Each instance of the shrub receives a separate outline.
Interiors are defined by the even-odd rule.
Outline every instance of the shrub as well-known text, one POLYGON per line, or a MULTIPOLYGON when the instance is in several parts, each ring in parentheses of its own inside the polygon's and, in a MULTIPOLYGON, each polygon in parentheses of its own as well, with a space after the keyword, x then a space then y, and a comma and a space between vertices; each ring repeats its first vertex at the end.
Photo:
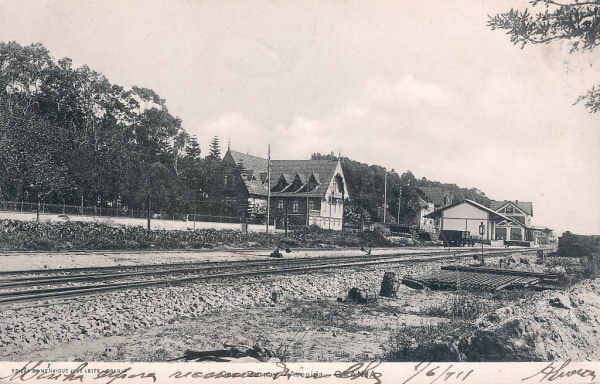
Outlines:
POLYGON ((583 278, 594 278, 599 276, 600 272, 600 254, 594 254, 585 256, 583 266, 583 278))
POLYGON ((389 246, 390 242, 380 232, 367 232, 354 234, 311 228, 307 231, 289 232, 286 238, 280 233, 243 232, 232 230, 201 229, 192 231, 169 230, 154 230, 149 232, 141 226, 113 226, 97 222, 80 222, 74 221, 50 223, 41 223, 13 220, 0 220, 0 246, 6 249, 41 249, 46 250, 70 248, 75 249, 141 249, 148 248, 171 249, 187 248, 200 249, 225 244, 236 246, 247 246, 248 241, 263 247, 270 247, 274 244, 280 244, 291 247, 317 247, 321 244, 349 246, 389 246))
POLYGON ((390 335, 387 345, 383 345, 384 353, 384 360, 393 362, 408 361, 457 361, 461 359, 458 352, 452 345, 460 336, 473 330, 473 326, 467 322, 460 321, 458 322, 445 322, 432 325, 428 324, 421 326, 404 326, 397 329, 390 335))
POLYGON ((372 226, 374 227, 374 232, 379 233, 385 235, 390 235, 391 233, 390 229, 385 225, 380 223, 376 223, 372 226))
POLYGON ((466 320, 472 320, 487 312, 490 308, 488 303, 480 297, 464 294, 460 294, 456 295, 452 295, 448 298, 444 299, 441 303, 430 306, 425 308, 421 313, 431 316, 454 318, 458 318, 466 320))

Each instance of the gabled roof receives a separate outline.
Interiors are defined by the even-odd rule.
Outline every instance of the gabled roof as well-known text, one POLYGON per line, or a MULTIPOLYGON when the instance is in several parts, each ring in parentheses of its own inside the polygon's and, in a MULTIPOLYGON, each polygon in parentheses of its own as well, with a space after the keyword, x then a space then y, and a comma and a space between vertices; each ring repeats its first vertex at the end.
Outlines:
POLYGON ((439 209, 425 216, 426 217, 430 217, 432 218, 440 216, 442 211, 452 208, 463 203, 467 203, 486 212, 490 214, 498 219, 505 220, 519 225, 525 227, 525 225, 516 220, 512 219, 487 207, 472 200, 466 199, 460 201, 439 209))
MULTIPOLYGON (((315 188, 310 191, 310 195, 315 196, 324 197, 329 185, 330 180, 333 178, 338 162, 329 160, 271 160, 271 188, 274 187, 282 174, 291 175, 304 175, 302 180, 306 180, 309 178, 305 175, 317 174, 320 182, 315 188)), ((277 195, 276 191, 273 195, 277 195)))
POLYGON ((532 202, 516 201, 505 200, 503 201, 492 201, 490 204, 490 208, 495 211, 497 211, 502 208, 511 203, 516 206, 527 214, 533 217, 533 213, 532 202))
POLYGON ((426 197, 426 199, 434 203, 435 206, 442 206, 444 203, 444 196, 451 195, 450 193, 445 191, 440 187, 417 187, 426 197))
POLYGON ((234 160, 236 164, 242 163, 244 168, 247 169, 253 170, 256 175, 260 174, 262 172, 267 172, 267 159, 247 154, 232 150, 228 151, 234 160))
MULTIPOLYGON (((336 160, 271 160, 271 174, 269 186, 272 190, 279 182, 283 176, 288 186, 294 183, 297 177, 300 183, 296 189, 298 191, 295 195, 293 190, 283 188, 283 192, 272 192, 272 196, 296 196, 298 195, 316 197, 324 197, 327 191, 330 182, 334 176, 338 163, 336 160), (306 194, 306 188, 300 188, 313 178, 317 185, 313 187, 312 184, 310 191, 306 194)), ((267 167, 268 163, 266 159, 232 150, 230 148, 225 156, 226 158, 229 154, 236 164, 242 163, 245 170, 252 170, 254 175, 257 176, 267 172, 267 167)), ((268 192, 266 183, 261 183, 261 179, 253 180, 243 179, 249 194, 262 195, 266 196, 268 192)))
POLYGON ((260 182, 260 180, 244 180, 247 189, 249 194, 254 195, 261 195, 259 196, 265 195, 265 196, 269 193, 266 189, 266 185, 260 182))

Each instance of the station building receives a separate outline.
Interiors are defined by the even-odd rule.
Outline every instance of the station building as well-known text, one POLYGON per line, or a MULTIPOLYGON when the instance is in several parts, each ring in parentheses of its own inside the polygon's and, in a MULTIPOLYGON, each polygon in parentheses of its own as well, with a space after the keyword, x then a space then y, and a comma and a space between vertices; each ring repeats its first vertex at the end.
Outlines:
POLYGON ((343 222, 344 202, 350 197, 340 160, 271 160, 270 169, 270 181, 267 175, 269 162, 265 159, 229 149, 223 159, 226 169, 224 173, 225 197, 236 200, 240 206, 244 206, 248 217, 265 216, 267 207, 267 199, 270 189, 270 217, 277 228, 293 228, 314 225, 325 229, 342 230, 343 222))

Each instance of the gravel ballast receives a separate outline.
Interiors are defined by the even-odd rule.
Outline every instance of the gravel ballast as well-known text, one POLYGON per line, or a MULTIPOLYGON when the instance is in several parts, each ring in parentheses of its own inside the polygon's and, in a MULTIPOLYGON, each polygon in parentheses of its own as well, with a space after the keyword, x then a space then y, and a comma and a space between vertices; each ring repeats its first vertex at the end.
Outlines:
POLYGON ((224 280, 170 287, 138 289, 108 293, 96 296, 83 297, 59 303, 50 303, 44 306, 25 306, 4 309, 0 315, 0 345, 2 352, 1 359, 9 360, 21 354, 79 340, 88 340, 101 337, 132 334, 141 329, 175 324, 179 320, 199 319, 208 312, 233 310, 248 307, 279 305, 272 301, 273 292, 278 292, 282 301, 297 299, 307 300, 323 298, 343 297, 351 287, 358 287, 374 293, 378 292, 385 271, 393 271, 398 276, 423 273, 432 269, 438 269, 443 262, 430 262, 411 265, 388 265, 359 269, 328 270, 303 274, 266 276, 224 280))

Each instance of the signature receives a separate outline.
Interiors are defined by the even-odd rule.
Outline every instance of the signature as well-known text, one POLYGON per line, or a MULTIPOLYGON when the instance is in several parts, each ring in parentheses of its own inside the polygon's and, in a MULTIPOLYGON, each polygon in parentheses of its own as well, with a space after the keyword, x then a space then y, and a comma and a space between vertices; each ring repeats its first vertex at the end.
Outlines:
POLYGON ((381 373, 375 370, 381 363, 380 362, 360 363, 354 364, 342 371, 337 371, 333 374, 325 374, 321 372, 313 372, 295 371, 291 369, 283 362, 279 362, 275 364, 281 370, 273 372, 246 371, 242 372, 218 371, 200 372, 202 371, 189 371, 185 372, 177 371, 168 376, 170 379, 180 379, 184 378, 191 379, 208 379, 231 378, 255 378, 260 377, 275 380, 287 378, 288 380, 292 378, 319 379, 328 378, 333 376, 340 379, 356 380, 360 378, 374 380, 377 384, 381 384, 381 373))
MULTIPOLYGON (((354 363, 345 368, 331 373, 315 372, 305 369, 301 366, 292 369, 283 362, 275 363, 276 369, 261 371, 250 371, 214 370, 217 365, 209 366, 214 369, 203 371, 189 370, 162 372, 160 378, 153 372, 136 372, 132 366, 125 365, 123 369, 102 369, 90 367, 88 362, 82 362, 74 369, 53 368, 50 363, 41 361, 37 362, 30 361, 17 370, 13 370, 11 375, 4 377, 0 377, 0 384, 7 384, 30 381, 35 382, 45 381, 64 382, 75 382, 94 381, 100 384, 120 384, 132 379, 139 383, 153 384, 164 380, 166 375, 167 380, 190 383, 190 379, 200 380, 213 379, 250 378, 266 378, 273 381, 283 379, 306 379, 315 380, 326 378, 378 384, 382 383, 381 361, 354 363)), ((397 384, 405 384, 417 381, 421 382, 462 384, 474 376, 474 369, 462 369, 451 363, 441 364, 430 362, 420 362, 414 366, 411 375, 403 381, 398 381, 397 384)), ((595 372, 588 370, 564 370, 570 362, 565 362, 562 366, 556 367, 551 364, 539 372, 523 381, 542 375, 540 382, 544 380, 552 381, 558 378, 576 375, 595 379, 595 372)), ((191 369, 199 366, 191 365, 191 369)))
POLYGON ((552 362, 538 372, 531 376, 521 379, 521 381, 526 381, 539 376, 539 382, 546 380, 551 382, 557 380, 574 376, 582 378, 590 378, 591 383, 596 380, 596 374, 594 370, 581 368, 577 369, 567 369, 572 360, 568 359, 559 366, 557 366, 552 362))
MULTIPOLYGON (((82 363, 76 368, 67 372, 57 372, 49 371, 50 366, 49 362, 47 367, 43 367, 44 362, 40 361, 36 363, 29 361, 21 368, 13 372, 11 376, 0 377, 0 380, 8 380, 8 382, 19 381, 44 380, 50 380, 66 382, 83 382, 86 372, 87 362, 82 363)), ((96 372, 94 380, 99 380, 104 379, 105 384, 112 384, 118 380, 134 379, 136 378, 152 380, 152 384, 157 381, 156 374, 152 372, 133 373, 131 366, 124 369, 116 370, 107 369, 96 372)))

